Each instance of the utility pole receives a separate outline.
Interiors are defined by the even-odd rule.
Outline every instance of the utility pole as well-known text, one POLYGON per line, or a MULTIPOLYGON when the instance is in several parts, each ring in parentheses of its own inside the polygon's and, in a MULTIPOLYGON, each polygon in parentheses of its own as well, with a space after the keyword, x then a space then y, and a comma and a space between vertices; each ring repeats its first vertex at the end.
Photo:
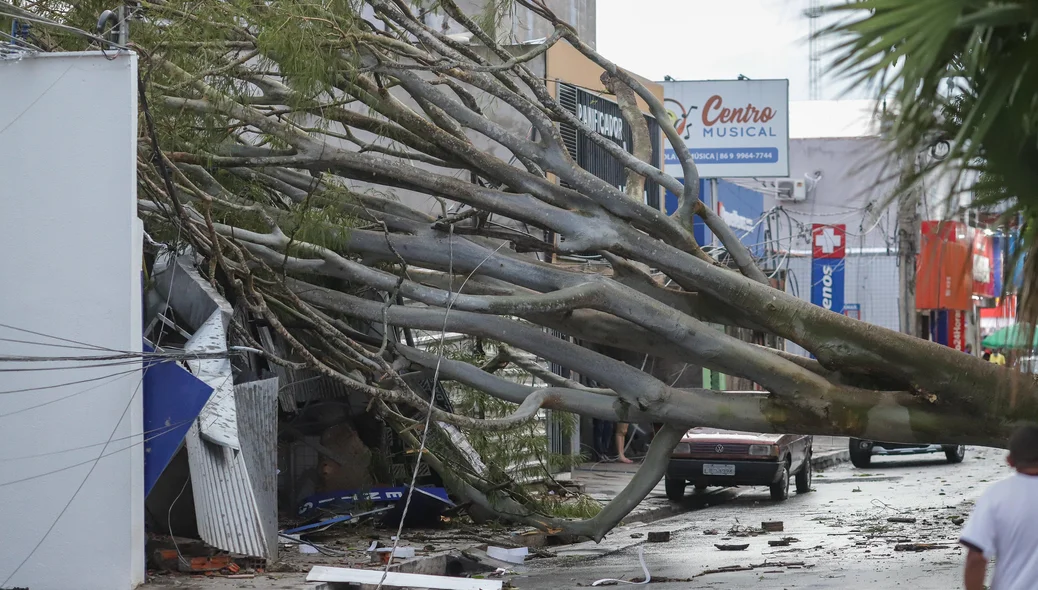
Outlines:
POLYGON ((913 154, 909 157, 903 158, 903 167, 900 186, 901 191, 898 197, 897 223, 899 281, 899 292, 900 332, 919 337, 918 316, 916 309, 916 268, 921 230, 921 219, 919 211, 920 193, 917 187, 908 188, 913 181, 917 168, 917 156, 913 154))

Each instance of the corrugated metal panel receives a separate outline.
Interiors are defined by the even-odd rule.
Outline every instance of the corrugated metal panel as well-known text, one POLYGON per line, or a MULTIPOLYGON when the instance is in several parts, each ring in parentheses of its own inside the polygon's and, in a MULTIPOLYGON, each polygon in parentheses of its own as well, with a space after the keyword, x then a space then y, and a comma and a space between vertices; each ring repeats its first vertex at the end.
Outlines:
POLYGON ((185 440, 187 446, 197 524, 201 539, 214 547, 237 554, 268 559, 268 554, 265 536, 258 511, 256 497, 251 486, 244 454, 224 446, 214 444, 202 439, 197 423, 192 425, 185 440))
POLYGON ((342 398, 349 397, 349 391, 340 382, 309 369, 294 371, 296 380, 293 384, 286 388, 285 394, 292 395, 297 402, 342 398))
MULTIPOLYGON (((310 369, 295 370, 273 365, 272 369, 282 382, 277 396, 282 409, 289 412, 297 412, 299 403, 311 401, 344 398, 349 397, 349 391, 339 382, 310 369)), ((288 358, 288 349, 277 335, 272 335, 266 327, 259 330, 261 345, 283 358, 288 358)), ((363 402, 358 398, 357 407, 363 409, 363 402)))
POLYGON ((277 410, 279 381, 276 377, 264 380, 240 384, 234 387, 241 451, 244 456, 269 559, 276 559, 277 541, 277 410))

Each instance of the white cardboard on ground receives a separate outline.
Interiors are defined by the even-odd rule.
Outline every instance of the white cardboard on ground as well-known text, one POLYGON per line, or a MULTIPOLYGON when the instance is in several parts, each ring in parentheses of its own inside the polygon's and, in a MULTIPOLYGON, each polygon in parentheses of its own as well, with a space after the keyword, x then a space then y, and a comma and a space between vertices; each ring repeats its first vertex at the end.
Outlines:
POLYGON ((502 584, 501 580, 491 580, 390 572, 386 574, 381 570, 367 570, 321 566, 314 566, 306 578, 308 582, 344 583, 377 585, 385 577, 382 586, 425 588, 447 590, 502 590, 502 584))

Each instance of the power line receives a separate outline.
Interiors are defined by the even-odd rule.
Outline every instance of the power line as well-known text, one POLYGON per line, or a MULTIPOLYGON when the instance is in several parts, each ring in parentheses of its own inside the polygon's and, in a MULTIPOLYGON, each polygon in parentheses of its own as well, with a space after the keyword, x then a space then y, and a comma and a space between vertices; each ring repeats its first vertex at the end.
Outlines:
POLYGON ((81 29, 38 16, 30 12, 16 7, 4 0, 0 0, 0 15, 53 27, 73 34, 78 35, 98 43, 119 49, 129 51, 128 47, 110 41, 81 29), (5 8, 10 10, 3 10, 5 8))
MULTIPOLYGON (((68 501, 40 539, 29 553, 7 577, 0 586, 7 586, 10 581, 31 558, 48 537, 83 488, 100 461, 105 456, 105 452, 113 440, 118 429, 130 408, 143 382, 143 375, 126 404, 118 420, 112 430, 105 444, 97 458, 93 460, 89 470, 68 501)), ((4 487, 18 482, 4 482, 0 487, 4 487)), ((45 476, 43 474, 30 479, 45 476)))
MULTIPOLYGON (((112 443, 142 437, 148 437, 139 442, 104 456, 111 456, 117 453, 125 451, 139 444, 150 442, 162 436, 169 434, 182 426, 190 424, 195 418, 192 418, 126 436, 112 439, 112 443)), ((17 461, 64 454, 105 445, 105 441, 68 448, 58 450, 13 457, 0 457, 0 463, 17 461)), ((85 464, 84 462, 35 476, 34 478, 56 473, 85 464)), ((8 485, 5 483, 0 485, 8 485)))
POLYGON ((121 375, 135 372, 139 369, 131 369, 126 371, 95 377, 73 381, 49 385, 16 389, 0 391, 0 395, 37 391, 42 391, 52 389, 57 389, 63 387, 107 379, 116 375, 121 375))
POLYGON ((75 340, 65 338, 51 335, 37 331, 18 327, 6 324, 0 323, 0 328, 4 328, 15 331, 60 341, 85 347, 97 350, 101 350, 115 353, 118 352, 127 352, 125 351, 120 351, 96 345, 86 343, 75 340))
POLYGON ((86 393, 110 384, 133 373, 137 373, 137 369, 127 371, 107 376, 108 381, 87 388, 83 390, 79 391, 37 404, 2 414, 0 414, 0 418, 11 416, 66 400, 86 393))

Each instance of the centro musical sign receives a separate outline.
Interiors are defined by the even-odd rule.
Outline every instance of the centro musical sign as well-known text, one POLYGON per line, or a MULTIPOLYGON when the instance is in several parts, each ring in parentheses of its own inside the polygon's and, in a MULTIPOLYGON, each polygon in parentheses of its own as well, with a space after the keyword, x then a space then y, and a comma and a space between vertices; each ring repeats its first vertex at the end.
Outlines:
MULTIPOLYGON (((788 144, 788 80, 739 80, 735 81, 691 81, 663 82, 666 104, 673 124, 689 150, 702 178, 741 177, 789 177, 788 144)), ((671 145, 665 151, 665 172, 682 177, 683 171, 671 145)))
POLYGON ((811 284, 811 302, 836 313, 844 313, 845 287, 844 277, 846 242, 845 224, 832 225, 812 224, 812 248, 813 254, 811 284))

